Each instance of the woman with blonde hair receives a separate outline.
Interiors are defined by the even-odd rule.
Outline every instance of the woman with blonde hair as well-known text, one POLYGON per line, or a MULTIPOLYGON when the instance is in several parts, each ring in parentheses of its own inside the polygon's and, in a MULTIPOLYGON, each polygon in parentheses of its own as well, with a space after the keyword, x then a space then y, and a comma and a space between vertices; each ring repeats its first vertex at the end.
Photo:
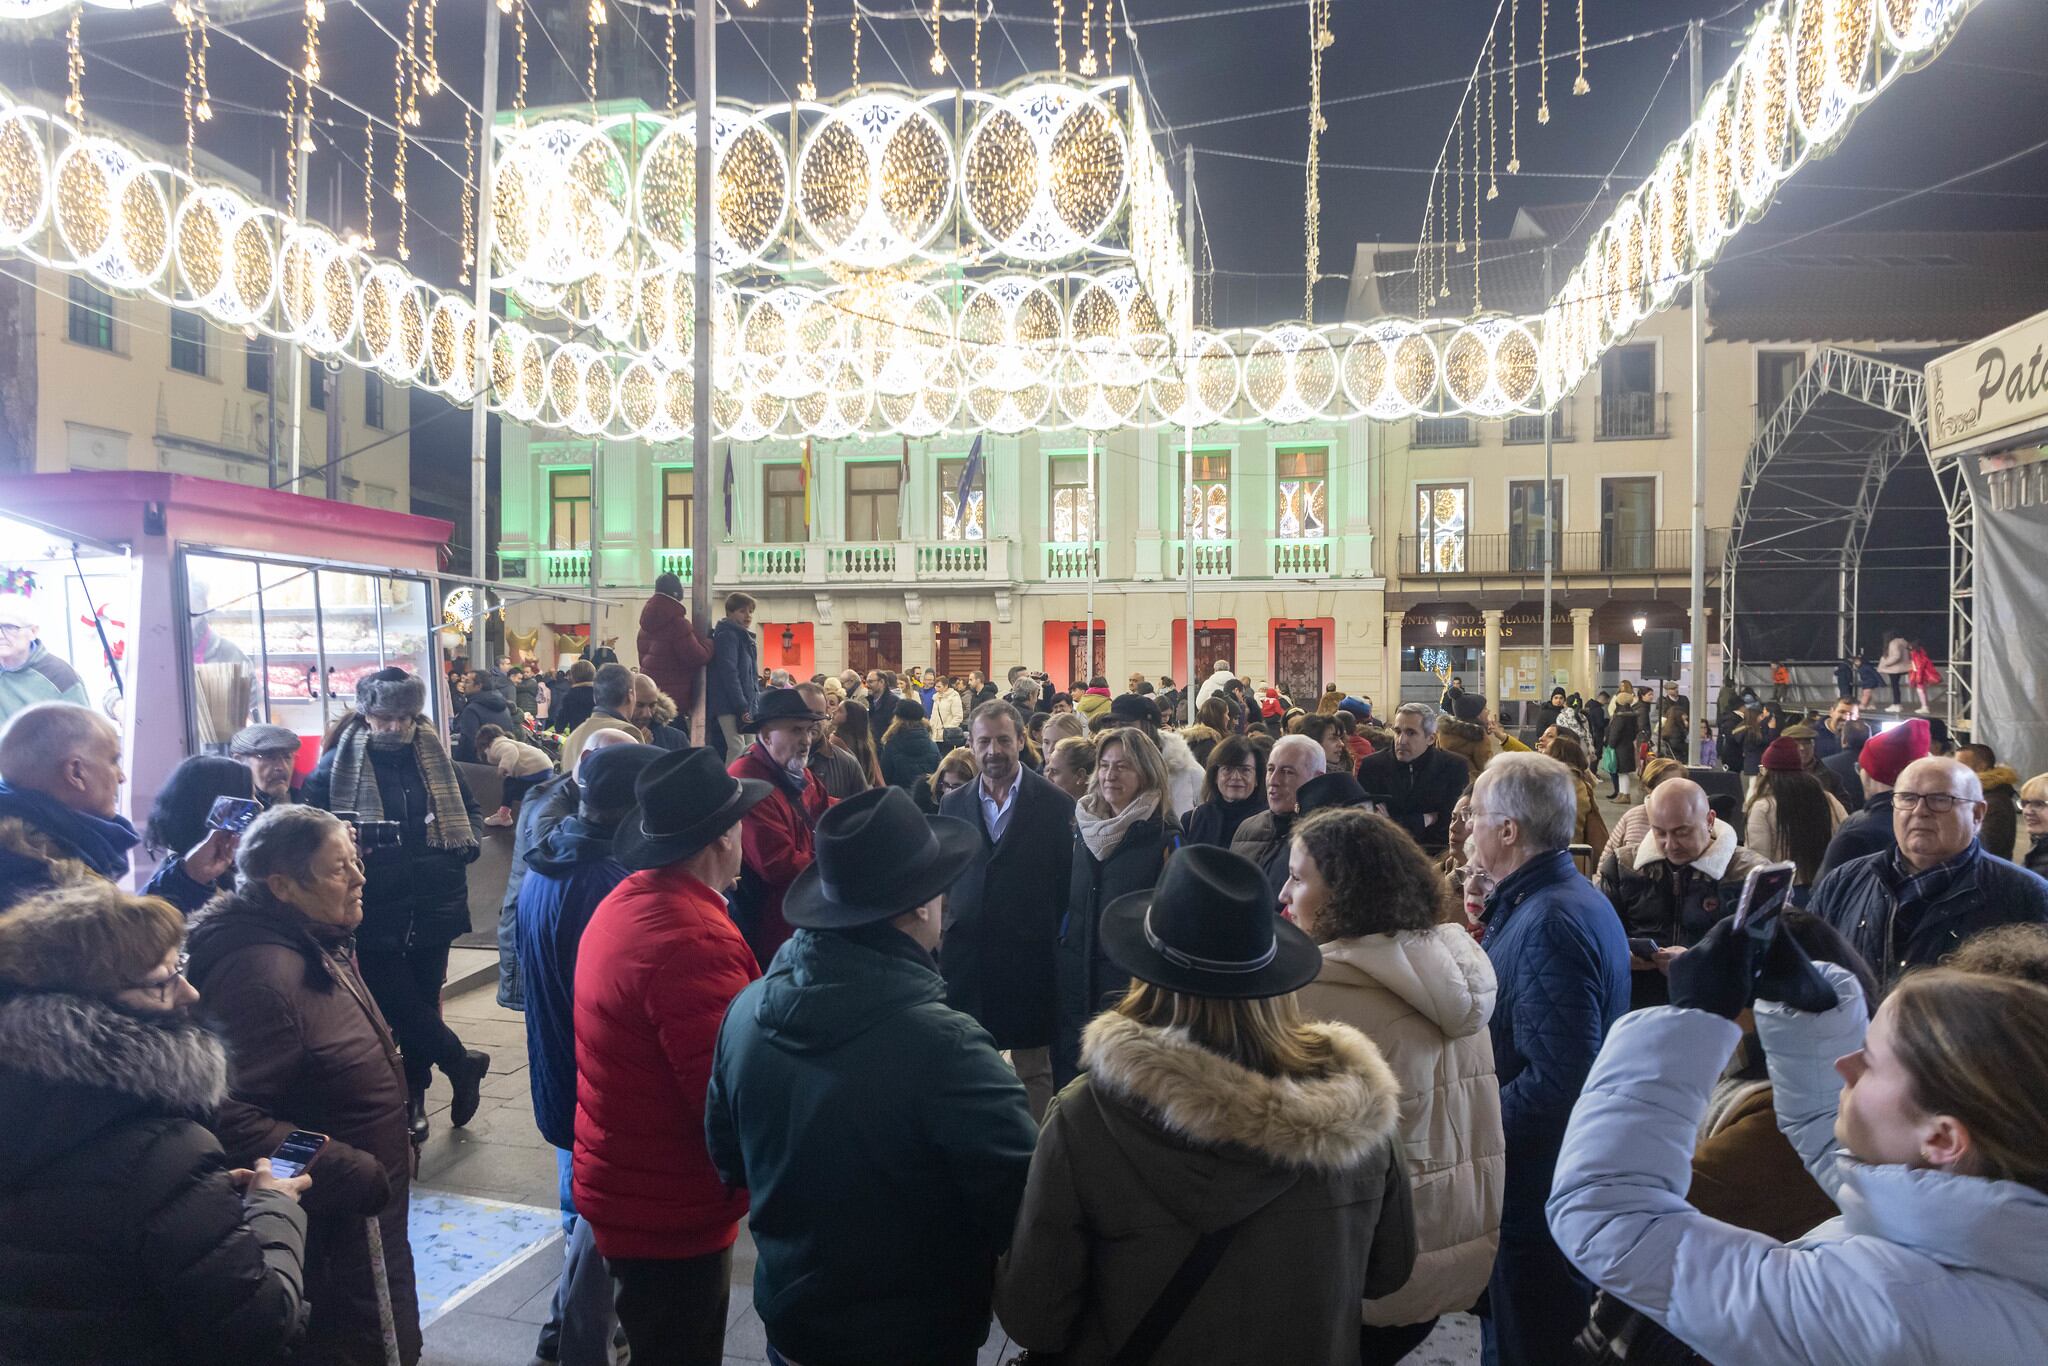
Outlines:
POLYGON ((1547 1213, 1559 1247, 1580 1271, 1710 1360, 1905 1366, 1939 1360, 2036 1362, 2048 1337, 2048 1285, 2039 1250, 2048 1243, 2048 990, 2028 982, 1940 967, 1907 973, 1868 1020, 1863 991, 1847 969, 1813 961, 1782 928, 1763 944, 1725 920, 1671 966, 1671 1004, 1627 1014, 1611 1029, 1570 1119, 1547 1213), (1741 1032, 1736 1019, 1751 1008, 1771 1079, 1776 1121, 1841 1215, 1786 1243, 1712 1219, 1686 1203, 1698 1120, 1741 1032))
POLYGON ((1084 736, 1064 736, 1048 751, 1043 775, 1076 801, 1085 796, 1092 782, 1095 765, 1095 748, 1093 742, 1084 736))
POLYGON ((1413 1190, 1417 1253, 1416 1273, 1401 1291, 1363 1306, 1361 1356, 1366 1366, 1397 1362, 1426 1338, 1441 1314, 1469 1309, 1486 1285, 1497 1250, 1506 1142, 1488 1024, 1496 1001, 1495 975, 1485 953, 1459 921, 1438 871, 1404 830, 1385 817, 1356 807, 1316 810, 1295 828, 1283 900, 1289 915, 1319 946, 1323 961, 1317 980, 1301 989, 1301 1007, 1308 1017, 1348 1023, 1373 1041, 1401 1084, 1400 1139, 1413 1190))
POLYGON ((2020 787, 2019 802, 2021 822, 2030 839, 2030 844, 2023 858, 2024 866, 2042 876, 2048 876, 2048 774, 2038 774, 2027 779, 2020 787))
POLYGON ((1075 806, 1076 831, 1066 913, 1060 932, 1057 962, 1058 1021, 1051 1059, 1055 1086, 1063 1086, 1078 1072, 1082 1030, 1089 1019, 1124 995, 1129 977, 1105 955, 1096 928, 1103 911, 1117 897, 1152 889, 1180 839, 1164 757, 1140 728, 1116 728, 1095 737, 1096 763, 1091 787, 1075 806))
MULTIPOLYGON (((1563 762, 1571 774, 1575 788, 1576 806, 1573 843, 1591 846, 1595 853, 1590 860, 1595 868, 1609 836, 1607 825, 1598 805, 1596 784, 1583 747, 1572 734, 1553 726, 1538 742, 1536 751, 1563 762)), ((1581 867, 1590 874, 1592 869, 1581 867)))
POLYGON ((1073 737, 1086 737, 1088 730, 1087 719, 1074 712, 1048 714, 1034 714, 1034 721, 1042 717, 1042 725, 1037 728, 1035 739, 1047 753, 1062 740, 1073 737))
POLYGON ((1099 930, 1110 961, 1132 986, 1086 1029, 1085 1076, 1064 1091, 1040 1134, 1009 1251, 998 1269, 995 1308, 1015 1342, 1074 1366, 1143 1362, 1228 1366, 1251 1362, 1356 1362, 1362 1297, 1377 1299, 1408 1283, 1416 1258, 1408 1174, 1398 1156, 1399 1084, 1371 1041, 1347 1024, 1306 1022, 1295 994, 1321 970, 1320 954, 1306 935, 1274 914, 1266 879, 1250 861, 1210 845, 1176 854, 1156 887, 1117 898, 1104 912, 1099 930))

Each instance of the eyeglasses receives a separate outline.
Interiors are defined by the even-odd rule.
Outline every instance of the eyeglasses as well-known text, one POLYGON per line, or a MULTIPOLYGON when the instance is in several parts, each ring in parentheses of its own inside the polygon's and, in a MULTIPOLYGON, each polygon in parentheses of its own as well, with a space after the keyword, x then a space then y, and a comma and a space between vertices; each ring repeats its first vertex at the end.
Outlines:
POLYGON ((153 981, 129 983, 125 984, 127 988, 147 995, 159 1004, 168 1004, 172 998, 178 985, 186 981, 183 962, 166 978, 153 981))
POLYGON ((1893 804, 1896 809, 1910 813, 1919 809, 1924 805, 1929 812, 1936 814, 1947 814, 1955 810, 1959 805, 1973 804, 1976 800, 1949 793, 1922 793, 1907 791, 1900 791, 1893 794, 1893 804))

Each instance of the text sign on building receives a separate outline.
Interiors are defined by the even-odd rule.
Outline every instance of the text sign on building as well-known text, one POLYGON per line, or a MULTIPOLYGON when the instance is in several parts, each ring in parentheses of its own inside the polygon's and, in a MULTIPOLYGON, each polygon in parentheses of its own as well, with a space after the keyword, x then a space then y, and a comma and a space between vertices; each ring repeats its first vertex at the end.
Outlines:
POLYGON ((2048 434, 2048 312, 1933 360, 1927 367, 1930 451, 1938 457, 2000 447, 2041 442, 2048 434))

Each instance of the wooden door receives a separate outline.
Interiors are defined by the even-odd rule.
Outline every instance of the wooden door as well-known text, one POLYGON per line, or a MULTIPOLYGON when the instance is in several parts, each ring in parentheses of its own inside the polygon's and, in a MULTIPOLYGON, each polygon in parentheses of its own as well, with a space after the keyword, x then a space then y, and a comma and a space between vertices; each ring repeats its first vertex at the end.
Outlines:
POLYGON ((1214 661, 1227 658, 1236 667, 1238 659, 1235 640, 1235 627, 1203 627, 1195 630, 1195 665, 1199 678, 1206 679, 1213 671, 1214 661))
POLYGON ((1283 695, 1293 699, 1296 705, 1312 710, 1323 689, 1323 631, 1321 627, 1282 628, 1276 633, 1275 668, 1275 683, 1283 695))
POLYGON ((1087 655, 1088 634, 1085 628, 1070 628, 1068 640, 1070 693, 1077 693, 1086 688, 1089 679, 1098 675, 1106 675, 1106 633, 1099 629, 1094 633, 1092 662, 1087 655))
POLYGON ((878 669, 901 673, 901 624, 849 622, 846 627, 848 667, 864 676, 870 670, 878 669))
POLYGON ((970 673, 976 671, 988 676, 990 657, 990 638, 989 623, 985 621, 961 622, 937 622, 934 653, 935 666, 941 676, 952 676, 965 680, 970 673))

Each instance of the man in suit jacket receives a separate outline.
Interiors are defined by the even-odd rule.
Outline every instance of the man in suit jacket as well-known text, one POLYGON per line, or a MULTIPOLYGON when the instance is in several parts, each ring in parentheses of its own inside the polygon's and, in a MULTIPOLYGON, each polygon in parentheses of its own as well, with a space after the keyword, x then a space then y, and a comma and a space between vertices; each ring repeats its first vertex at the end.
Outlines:
POLYGON ((1053 783, 1022 765, 1022 721, 1013 705, 997 699, 978 706, 968 718, 968 738, 979 765, 980 779, 945 796, 939 814, 966 822, 981 834, 980 848, 947 894, 940 959, 950 1005, 976 1019, 1011 1057, 1036 1119, 1041 1119, 1053 1092, 1049 1051, 1056 1025, 1055 963, 1057 939, 1066 908, 1072 862, 1074 801, 1053 783))

